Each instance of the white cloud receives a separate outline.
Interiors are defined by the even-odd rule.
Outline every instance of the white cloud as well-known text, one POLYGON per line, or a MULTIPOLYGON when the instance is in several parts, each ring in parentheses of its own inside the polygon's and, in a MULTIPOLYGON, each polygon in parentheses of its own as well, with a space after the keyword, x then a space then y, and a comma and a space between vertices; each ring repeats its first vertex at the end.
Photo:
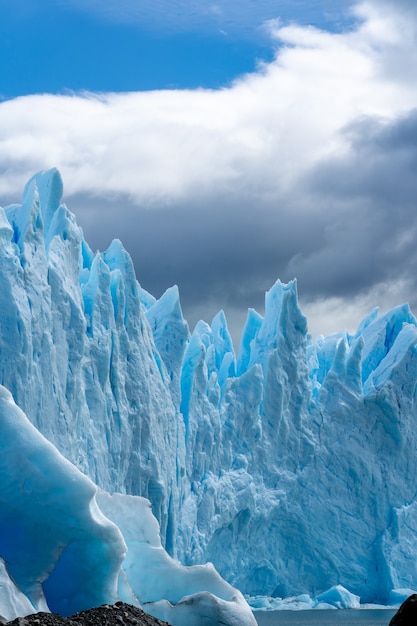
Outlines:
MULTIPOLYGON (((394 83, 380 74, 379 63, 383 52, 370 26, 366 25, 355 32, 340 35, 324 33, 312 28, 284 27, 277 30, 276 35, 285 47, 279 51, 276 61, 261 68, 258 74, 245 76, 229 89, 214 91, 167 91, 140 93, 72 96, 31 96, 0 103, 0 159, 24 178, 35 169, 55 164, 61 167, 69 193, 96 189, 129 193, 140 201, 159 202, 161 198, 183 198, 198 188, 214 185, 234 186, 240 180, 275 193, 296 183, 298 177, 322 157, 345 149, 343 136, 337 132, 360 115, 374 115, 392 118, 417 104, 417 88, 407 83, 394 83)), ((2 192, 10 191, 10 183, 2 179, 2 192)))
MULTIPOLYGON (((324 163, 353 162, 356 148, 346 130, 360 119, 385 120, 389 126, 417 106, 417 84, 408 78, 415 70, 414 24, 408 24, 407 34, 403 36, 403 17, 390 7, 390 19, 380 14, 375 3, 364 2, 357 9, 366 21, 352 32, 335 34, 297 26, 273 27, 281 46, 273 63, 263 65, 256 74, 244 76, 231 87, 217 91, 168 91, 122 94, 51 96, 30 96, 0 103, 0 196, 9 199, 21 189, 28 178, 37 170, 57 166, 63 174, 67 197, 75 194, 102 197, 123 195, 130 198, 129 219, 144 207, 156 211, 177 211, 180 206, 183 215, 207 210, 223 215, 226 226, 233 229, 233 222, 248 221, 247 239, 255 237, 257 215, 266 223, 262 236, 270 238, 266 247, 288 247, 286 260, 271 260, 268 274, 277 274, 284 267, 289 271, 305 270, 310 256, 321 272, 326 273, 338 254, 338 244, 330 234, 345 229, 353 238, 355 230, 350 218, 358 219, 361 209, 359 205, 352 209, 337 190, 332 189, 331 206, 328 194, 312 193, 309 177, 324 163), (308 241, 308 233, 292 248, 279 226, 293 232, 311 227, 316 222, 324 233, 321 241, 308 241), (396 74, 391 69, 399 64, 402 73, 396 74)), ((123 221, 123 207, 119 207, 108 218, 108 231, 115 231, 110 222, 123 221)), ((397 296, 391 281, 388 289, 393 305, 397 296)), ((238 262, 244 235, 234 255, 238 262)), ((252 287, 257 278, 252 276, 247 282, 252 287)), ((237 246, 232 233, 229 246, 237 246)), ((310 308, 317 319, 319 309, 310 308)), ((220 254, 213 244, 211 254, 220 254)))

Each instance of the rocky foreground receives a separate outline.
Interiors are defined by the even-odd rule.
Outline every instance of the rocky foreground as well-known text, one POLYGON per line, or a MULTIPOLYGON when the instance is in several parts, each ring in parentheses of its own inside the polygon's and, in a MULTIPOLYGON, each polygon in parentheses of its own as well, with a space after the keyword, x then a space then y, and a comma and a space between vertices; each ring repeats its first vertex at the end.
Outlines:
POLYGON ((83 611, 66 618, 54 613, 38 613, 24 617, 20 617, 6 623, 9 626, 134 626, 169 626, 169 624, 153 617, 136 607, 122 602, 118 602, 113 605, 106 604, 99 607, 83 611))
POLYGON ((396 613, 391 620, 389 626, 415 626, 417 623, 417 594, 411 594, 402 604, 396 613))

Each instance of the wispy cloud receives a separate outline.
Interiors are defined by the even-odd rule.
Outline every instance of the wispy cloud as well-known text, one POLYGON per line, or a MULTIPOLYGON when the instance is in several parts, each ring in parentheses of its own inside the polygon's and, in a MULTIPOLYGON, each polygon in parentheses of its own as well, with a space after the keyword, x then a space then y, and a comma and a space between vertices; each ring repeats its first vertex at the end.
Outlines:
POLYGON ((408 78, 415 65, 415 13, 405 1, 398 11, 390 2, 381 16, 376 3, 361 3, 362 24, 350 32, 336 34, 294 25, 274 28, 281 47, 274 62, 262 66, 256 74, 245 76, 228 89, 120 94, 27 97, 0 103, 0 197, 10 202, 29 176, 38 170, 57 165, 63 174, 67 199, 93 244, 103 248, 114 235, 122 238, 135 259, 139 280, 152 291, 160 292, 174 282, 179 283, 187 317, 213 313, 222 306, 233 314, 249 306, 262 307, 263 292, 276 279, 299 278, 301 300, 312 316, 314 331, 333 329, 336 321, 345 324, 348 309, 351 328, 373 305, 392 306, 406 299, 417 307, 417 256, 414 251, 417 232, 415 166, 417 159, 417 84, 408 78), (407 10, 407 32, 402 28, 407 10), (384 300, 371 303, 371 295, 384 300))

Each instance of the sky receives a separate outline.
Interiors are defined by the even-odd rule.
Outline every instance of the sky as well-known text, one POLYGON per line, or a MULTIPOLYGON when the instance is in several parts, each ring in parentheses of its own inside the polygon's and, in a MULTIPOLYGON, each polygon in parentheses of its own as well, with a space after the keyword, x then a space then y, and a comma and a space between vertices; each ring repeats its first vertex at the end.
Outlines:
POLYGON ((300 305, 313 336, 345 329, 353 333, 361 320, 377 305, 383 312, 406 301, 417 314, 417 2, 409 0, 89 0, 0 0, 0 206, 19 201, 26 181, 38 171, 57 166, 63 176, 66 206, 74 213, 91 248, 104 251, 115 237, 120 239, 133 258, 139 283, 157 298, 174 283, 179 286, 182 308, 191 329, 199 318, 209 321, 223 308, 236 344, 249 306, 263 314, 264 294, 278 278, 283 282, 297 278, 300 305))

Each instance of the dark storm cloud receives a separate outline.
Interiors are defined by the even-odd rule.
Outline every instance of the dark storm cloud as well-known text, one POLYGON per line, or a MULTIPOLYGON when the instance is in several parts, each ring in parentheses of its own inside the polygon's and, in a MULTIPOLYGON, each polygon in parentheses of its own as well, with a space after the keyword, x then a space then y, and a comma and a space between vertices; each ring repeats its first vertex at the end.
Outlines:
POLYGON ((370 118, 360 119, 344 131, 351 145, 348 154, 341 158, 323 162, 310 173, 305 192, 310 191, 325 210, 328 218, 325 233, 326 242, 320 250, 311 255, 304 253, 291 261, 291 266, 299 277, 305 294, 313 297, 335 295, 344 297, 368 290, 378 283, 394 281, 400 277, 412 281, 417 291, 417 111, 415 110, 397 120, 389 122, 370 118))
MULTIPOLYGON (((376 286, 395 282, 400 279, 409 281, 416 294, 417 260, 417 109, 393 121, 369 117, 361 117, 340 132, 348 149, 339 158, 324 159, 300 178, 290 193, 277 193, 267 199, 248 185, 243 195, 240 189, 213 190, 184 203, 147 209, 127 197, 117 196, 108 199, 76 194, 67 198, 68 204, 84 229, 86 238, 93 248, 104 250, 115 236, 120 238, 133 258, 138 279, 142 286, 158 298, 172 284, 178 284, 185 316, 193 326, 204 310, 207 321, 220 309, 245 311, 249 306, 263 312, 264 293, 278 278, 285 282, 296 276, 303 301, 323 299, 331 297, 350 298, 367 293, 376 286)), ((414 304, 413 291, 408 299, 414 304)))
POLYGON ((172 284, 178 284, 186 317, 190 317, 193 307, 213 304, 213 315, 219 307, 262 309, 265 290, 278 278, 285 281, 297 276, 304 299, 333 296, 349 296, 401 275, 408 276, 416 271, 415 233, 417 225, 415 202, 417 187, 414 174, 416 162, 417 114, 413 113, 393 124, 383 124, 371 119, 358 121, 346 131, 351 139, 351 150, 347 158, 320 163, 291 197, 274 198, 272 205, 262 201, 254 195, 245 198, 212 194, 202 200, 196 198, 192 207, 173 207, 150 210, 142 209, 127 199, 95 200, 76 196, 67 200, 85 231, 86 238, 94 248, 105 249, 113 237, 119 237, 134 259, 138 280, 157 298, 172 284), (123 210, 123 220, 114 218, 123 210))
MULTIPOLYGON (((164 234, 160 239, 161 259, 166 249, 172 280, 177 276, 186 305, 191 306, 193 301, 213 298, 225 306, 262 308, 264 291, 278 278, 286 282, 296 276, 304 300, 338 296, 344 298, 368 292, 376 285, 393 283, 400 279, 408 281, 413 288, 408 298, 413 305, 417 303, 417 237, 417 109, 391 122, 372 118, 360 118, 343 132, 350 144, 350 151, 342 158, 323 161, 309 173, 290 197, 276 197, 274 206, 260 205, 256 198, 229 204, 224 199, 215 197, 205 211, 198 210, 180 223, 188 225, 177 234, 174 219, 163 227, 164 234)), ((150 241, 152 231, 160 233, 165 217, 156 213, 148 224, 150 241)), ((146 266, 146 259, 155 257, 148 247, 138 265, 146 266)), ((160 285, 164 277, 164 270, 158 276, 160 285)))
POLYGON ((213 194, 202 201, 196 199, 192 210, 180 206, 153 210, 141 209, 127 201, 119 199, 118 203, 123 209, 123 220, 115 221, 114 203, 76 196, 68 199, 68 203, 83 227, 87 241, 95 248, 103 250, 114 236, 120 238, 133 258, 138 279, 143 287, 158 297, 173 284, 178 284, 185 315, 194 319, 191 309, 212 303, 212 315, 222 308, 263 308, 264 292, 269 289, 278 277, 285 281, 293 278, 288 261, 301 251, 314 252, 321 243, 323 226, 314 215, 304 217, 302 229, 297 218, 283 206, 261 204, 259 198, 223 197, 213 194), (101 218, 97 223, 98 212, 101 218))

